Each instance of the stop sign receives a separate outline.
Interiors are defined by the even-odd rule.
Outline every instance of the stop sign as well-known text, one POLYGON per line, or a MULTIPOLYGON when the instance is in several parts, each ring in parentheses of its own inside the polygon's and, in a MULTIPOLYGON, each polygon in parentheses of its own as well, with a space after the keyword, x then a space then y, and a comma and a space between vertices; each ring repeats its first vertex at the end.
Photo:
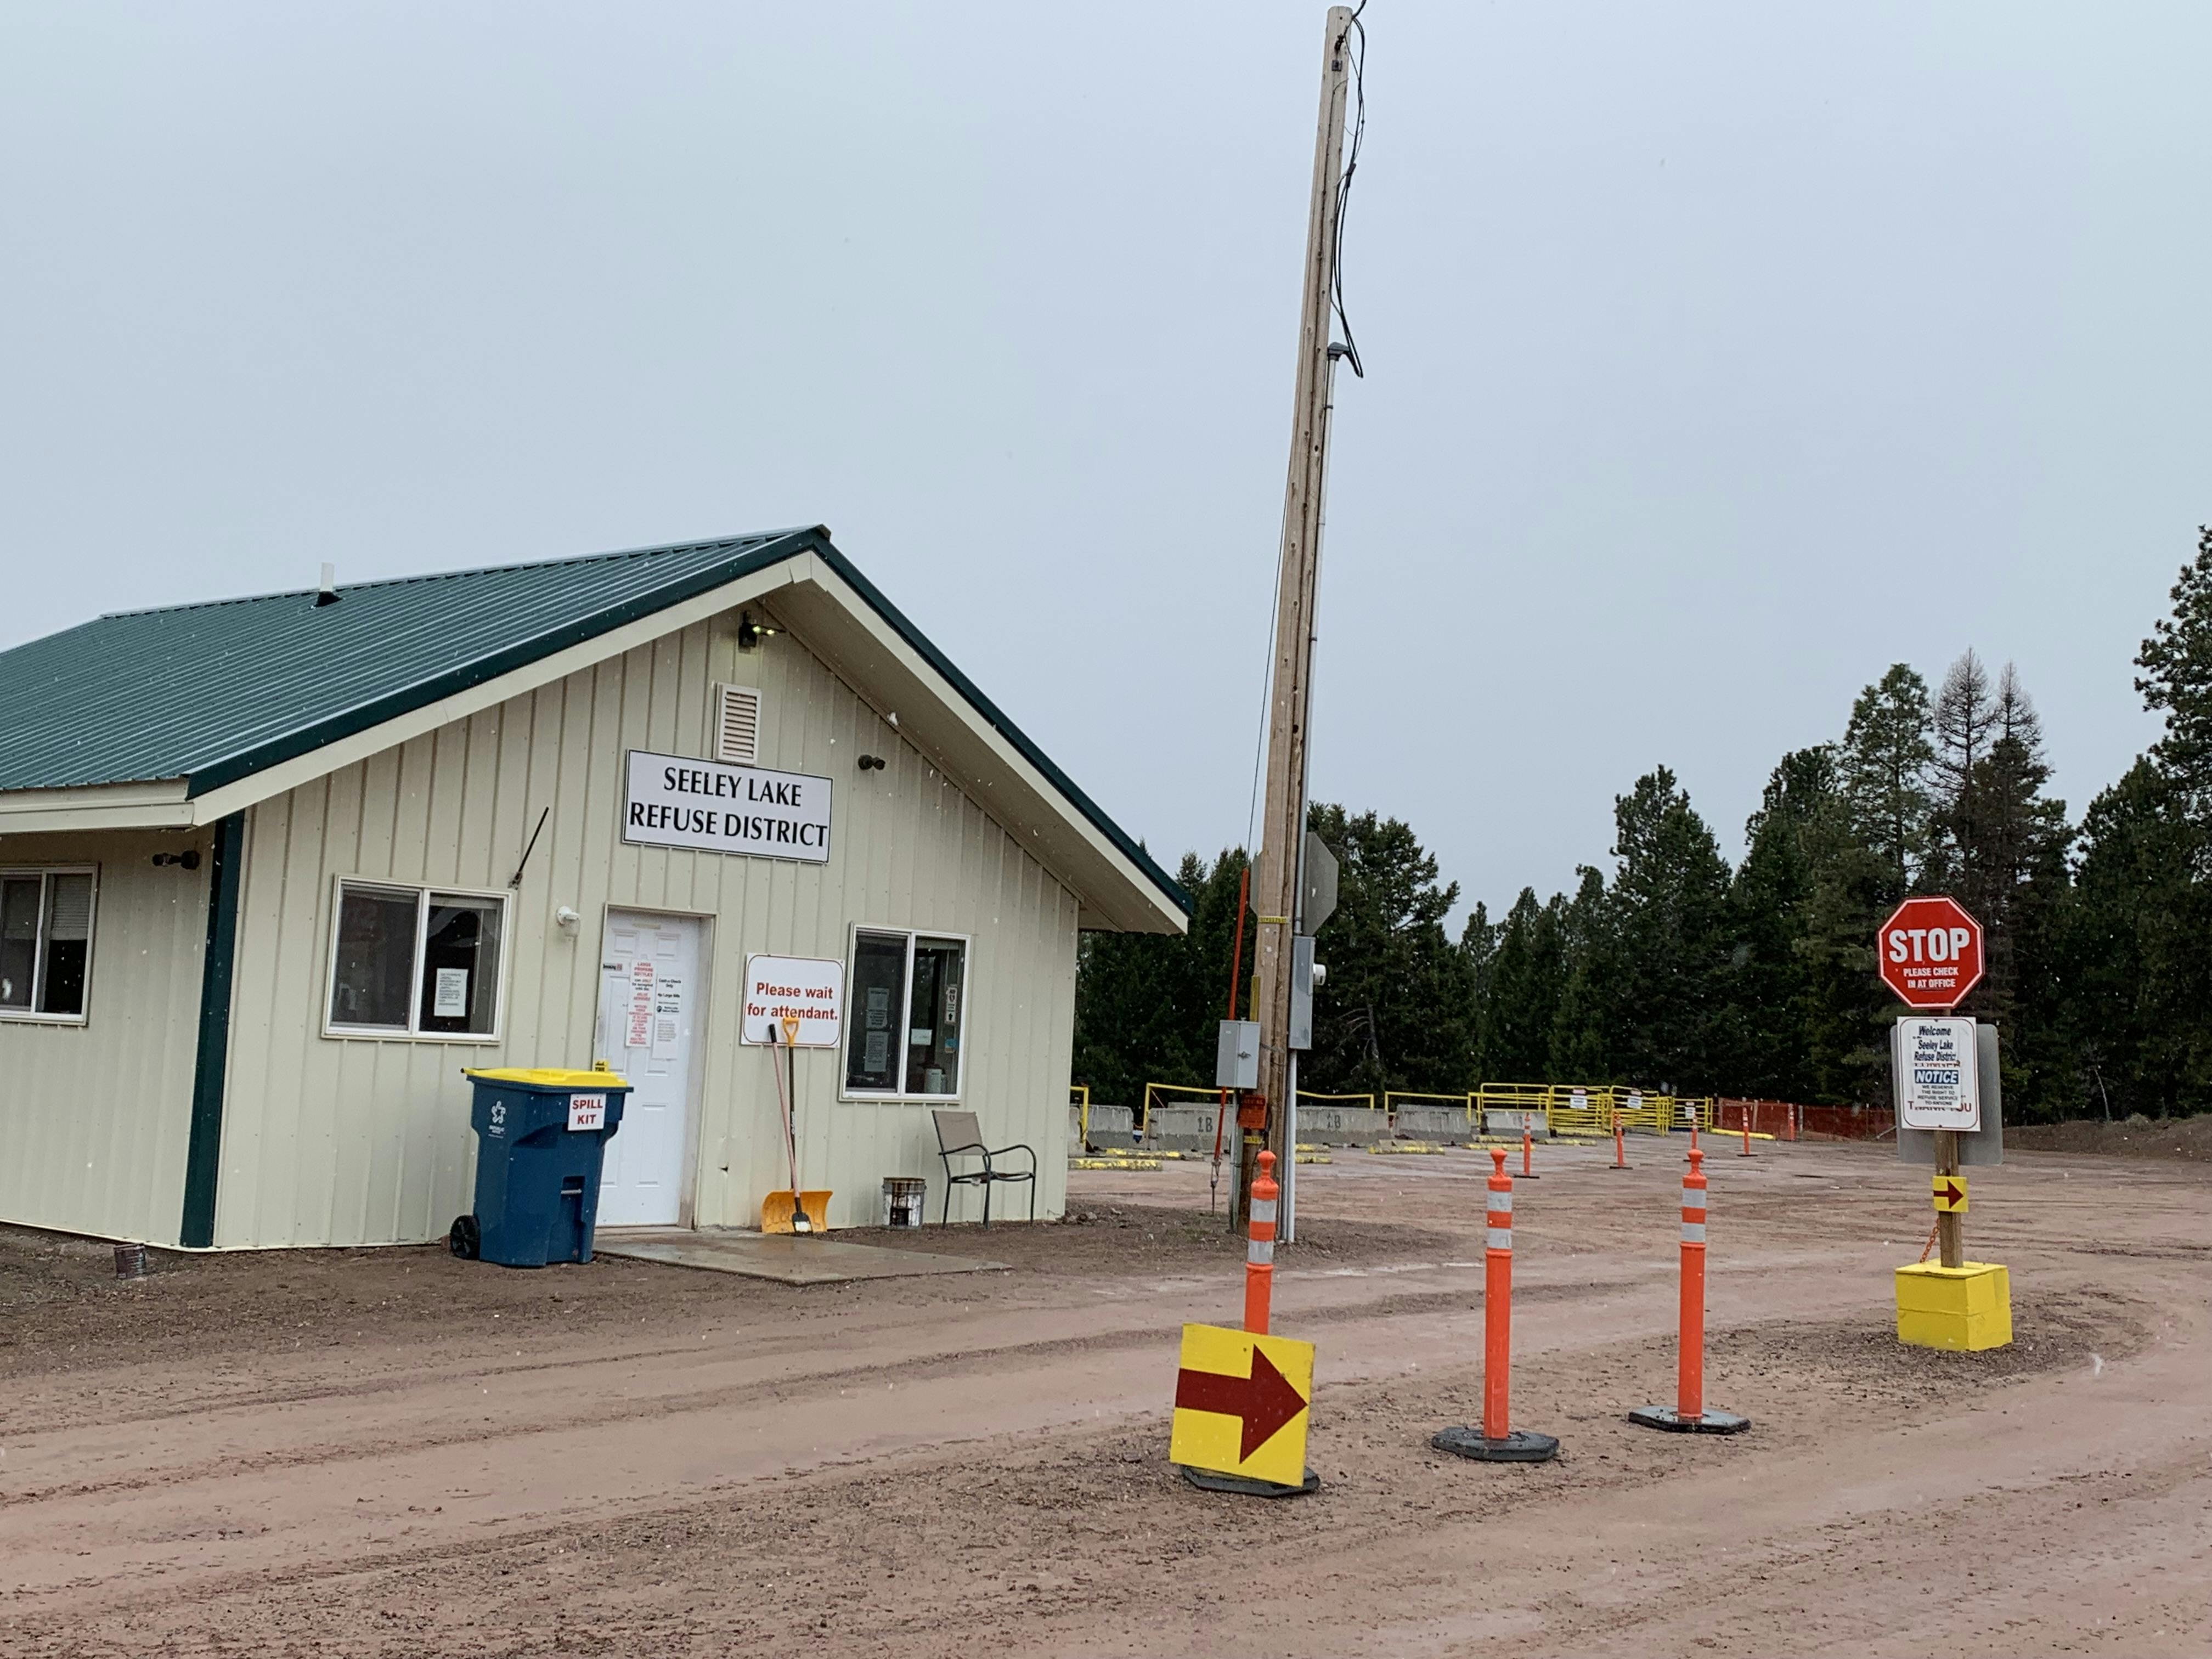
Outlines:
POLYGON ((1879 969, 1882 980, 1903 1002, 1916 1009, 1947 1009, 1955 1006, 1984 975, 1983 927, 1949 896, 1910 898, 1900 904, 1881 928, 1877 939, 1879 969))

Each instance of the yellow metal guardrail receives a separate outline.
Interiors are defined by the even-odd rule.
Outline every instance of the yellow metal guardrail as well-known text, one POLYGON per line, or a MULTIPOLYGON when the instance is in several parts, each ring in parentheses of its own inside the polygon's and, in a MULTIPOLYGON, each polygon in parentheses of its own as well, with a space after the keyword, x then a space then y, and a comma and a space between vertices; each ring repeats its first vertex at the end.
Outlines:
POLYGON ((1713 1127, 1715 1103, 1711 1097, 1689 1097, 1607 1085, 1483 1084, 1471 1097, 1471 1110, 1477 1115, 1493 1110, 1544 1114, 1547 1132, 1554 1135, 1609 1136, 1614 1128, 1662 1133, 1694 1126, 1705 1131, 1713 1127))
MULTIPOLYGON (((1689 1097, 1607 1085, 1486 1083, 1466 1093, 1388 1090, 1381 1097, 1382 1110, 1395 1115, 1400 1103, 1425 1102, 1463 1109, 1471 1131, 1480 1131, 1487 1111, 1542 1113, 1547 1133, 1557 1136, 1610 1136, 1617 1121, 1622 1130, 1665 1133, 1695 1127, 1708 1133, 1716 1127, 1716 1101, 1711 1097, 1689 1097)), ((1217 1103, 1224 1093, 1217 1085, 1190 1085, 1157 1081, 1146 1083, 1135 1124, 1138 1133, 1146 1133, 1155 1101, 1179 1096, 1217 1103)), ((1378 1097, 1373 1093, 1326 1094, 1300 1089, 1298 1101, 1355 1105, 1361 1109, 1375 1110, 1378 1097)), ((1080 1108, 1082 1136, 1087 1142, 1090 1091, 1085 1085, 1071 1085, 1071 1104, 1080 1108)))
POLYGON ((1088 1146, 1088 1122, 1091 1103, 1091 1091, 1087 1085, 1070 1085, 1070 1104, 1079 1109, 1079 1139, 1081 1145, 1088 1146))

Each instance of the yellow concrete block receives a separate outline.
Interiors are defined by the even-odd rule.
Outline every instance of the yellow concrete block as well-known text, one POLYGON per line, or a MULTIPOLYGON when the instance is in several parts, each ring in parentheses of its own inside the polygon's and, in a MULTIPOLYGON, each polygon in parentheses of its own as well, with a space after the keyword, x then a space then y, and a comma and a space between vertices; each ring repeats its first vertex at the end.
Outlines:
POLYGON ((1968 1262, 1954 1269, 1923 1261, 1895 1269, 1899 1340, 1905 1344, 1958 1351, 1978 1351, 2009 1345, 2012 1334, 2008 1269, 1998 1264, 1968 1262))

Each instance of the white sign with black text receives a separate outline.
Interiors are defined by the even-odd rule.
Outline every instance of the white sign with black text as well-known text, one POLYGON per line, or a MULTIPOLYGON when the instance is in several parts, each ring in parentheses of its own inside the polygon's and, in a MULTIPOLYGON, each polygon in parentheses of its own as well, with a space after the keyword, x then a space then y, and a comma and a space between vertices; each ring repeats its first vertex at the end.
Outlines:
POLYGON ((1976 1021, 1971 1018, 1906 1017, 1897 1022, 1897 1093, 1900 1123, 1908 1129, 1978 1132, 1980 1127, 1979 1088, 1978 1084, 1976 1021))
POLYGON ((749 1044, 782 1044, 785 1040, 781 1021, 792 1015, 799 1020, 794 1047, 836 1048, 841 1040, 844 964, 836 960, 758 955, 748 957, 740 1041, 749 1044))
POLYGON ((622 836, 629 843, 824 863, 830 854, 832 785, 830 779, 641 751, 629 751, 622 836))

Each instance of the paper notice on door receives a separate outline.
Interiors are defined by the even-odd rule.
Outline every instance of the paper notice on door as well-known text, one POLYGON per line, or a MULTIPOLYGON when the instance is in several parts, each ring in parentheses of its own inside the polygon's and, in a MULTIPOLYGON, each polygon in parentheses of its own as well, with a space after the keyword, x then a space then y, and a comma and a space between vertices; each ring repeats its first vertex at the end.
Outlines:
POLYGON ((468 1012, 469 971, 462 969, 441 968, 435 971, 433 1013, 434 1018, 465 1018, 468 1012))
POLYGON ((652 1042, 655 969, 651 961, 637 961, 631 965, 629 1000, 627 1013, 626 1047, 632 1048, 648 1048, 652 1042))
POLYGON ((684 998, 684 980, 665 974, 657 980, 653 991, 653 1058, 657 1060, 673 1060, 678 1047, 684 998))

